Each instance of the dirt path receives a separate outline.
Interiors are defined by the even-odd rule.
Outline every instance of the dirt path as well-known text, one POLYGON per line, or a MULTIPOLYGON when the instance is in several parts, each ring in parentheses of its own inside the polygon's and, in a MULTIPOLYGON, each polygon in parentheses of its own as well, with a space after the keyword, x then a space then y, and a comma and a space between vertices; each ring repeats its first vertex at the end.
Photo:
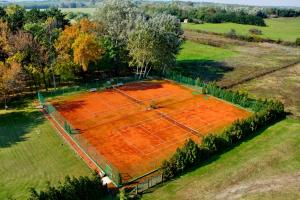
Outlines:
POLYGON ((278 191, 283 188, 287 187, 291 187, 298 188, 300 193, 300 173, 296 173, 298 174, 287 175, 272 177, 255 181, 246 183, 238 184, 226 189, 219 193, 215 196, 215 199, 221 200, 228 199, 232 200, 241 198, 248 195, 262 193, 274 191, 278 191))

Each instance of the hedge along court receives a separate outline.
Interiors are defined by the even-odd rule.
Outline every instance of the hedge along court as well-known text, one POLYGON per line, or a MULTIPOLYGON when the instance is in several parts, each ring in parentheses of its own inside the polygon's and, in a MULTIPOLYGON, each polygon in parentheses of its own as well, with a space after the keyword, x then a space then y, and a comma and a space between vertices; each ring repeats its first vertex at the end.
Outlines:
POLYGON ((242 119, 248 117, 251 113, 245 110, 211 96, 204 95, 198 92, 180 85, 167 81, 146 81, 142 82, 130 83, 116 88, 98 92, 86 92, 74 95, 57 98, 52 104, 71 125, 79 131, 73 136, 91 157, 97 156, 108 162, 110 168, 112 167, 120 173, 123 184, 124 183, 151 172, 159 168, 163 160, 170 158, 177 148, 183 146, 186 140, 191 139, 197 142, 201 141, 202 136, 212 133, 216 133, 221 131, 237 119, 242 119))

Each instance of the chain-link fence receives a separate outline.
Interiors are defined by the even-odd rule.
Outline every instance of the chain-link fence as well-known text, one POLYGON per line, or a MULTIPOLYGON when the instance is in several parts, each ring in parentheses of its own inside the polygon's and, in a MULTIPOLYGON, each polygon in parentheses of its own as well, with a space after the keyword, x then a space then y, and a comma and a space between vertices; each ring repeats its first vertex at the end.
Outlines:
POLYGON ((118 186, 122 185, 121 178, 119 171, 100 154, 92 145, 88 143, 88 141, 81 136, 75 128, 73 128, 69 122, 49 103, 47 103, 45 99, 41 93, 38 93, 38 97, 40 104, 43 108, 59 126, 63 128, 73 139, 73 140, 80 149, 95 163, 96 163, 105 174, 118 186))

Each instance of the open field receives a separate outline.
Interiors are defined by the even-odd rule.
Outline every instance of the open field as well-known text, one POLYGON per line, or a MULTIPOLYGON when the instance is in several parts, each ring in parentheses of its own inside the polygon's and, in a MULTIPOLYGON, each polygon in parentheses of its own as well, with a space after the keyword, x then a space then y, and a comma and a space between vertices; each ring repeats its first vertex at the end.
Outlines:
POLYGON ((263 131, 256 137, 244 142, 230 151, 218 156, 213 157, 199 168, 184 175, 177 179, 173 180, 155 188, 143 195, 143 199, 228 199, 232 200, 237 199, 300 199, 300 162, 299 158, 300 152, 300 120, 287 119, 274 125, 263 131))
POLYGON ((253 97, 260 98, 275 98, 281 101, 285 104, 286 110, 292 113, 296 117, 300 118, 300 91, 299 93, 300 85, 300 64, 297 65, 290 68, 284 69, 271 74, 265 76, 237 86, 232 89, 237 90, 241 90, 249 92, 253 97))
POLYGON ((217 84, 221 86, 229 86, 244 80, 248 78, 255 77, 263 73, 281 68, 293 63, 300 61, 300 49, 275 44, 265 43, 252 43, 235 40, 214 35, 202 33, 198 33, 193 31, 185 31, 184 35, 187 40, 191 40, 192 42, 188 41, 183 47, 182 53, 178 58, 178 62, 175 69, 185 75, 195 77, 199 77, 204 80, 209 81, 217 81, 217 84), (184 57, 188 61, 182 61, 184 57), (193 49, 199 49, 196 51, 193 49))
POLYGON ((197 60, 210 61, 218 61, 223 60, 226 58, 232 57, 236 55, 236 52, 232 51, 228 49, 216 47, 208 45, 202 44, 197 43, 190 40, 186 40, 183 44, 181 48, 181 50, 177 58, 177 61, 182 62, 189 62, 197 60))
POLYGON ((96 8, 59 8, 62 12, 67 13, 71 12, 78 13, 78 12, 90 14, 92 15, 96 10, 96 8))
POLYGON ((26 199, 29 195, 29 188, 34 187, 39 190, 45 188, 48 181, 55 185, 67 175, 74 176, 89 175, 91 172, 81 159, 73 152, 67 144, 66 145, 49 122, 45 120, 41 112, 30 105, 18 110, 0 111, 0 195, 0 199, 6 199, 10 198, 19 199, 26 199))
POLYGON ((192 90, 168 81, 148 81, 144 82, 133 83, 122 86, 116 89, 93 93, 84 93, 52 99, 52 103, 61 114, 79 133, 72 136, 77 140, 80 145, 84 147, 88 144, 91 145, 85 149, 88 154, 92 156, 97 153, 105 158, 113 168, 116 168, 120 173, 123 181, 128 181, 143 175, 156 169, 161 165, 162 161, 168 158, 181 146, 190 138, 198 142, 200 141, 202 136, 212 132, 219 132, 229 125, 237 119, 247 118, 251 113, 247 111, 213 97, 197 94, 192 90), (150 102, 155 102, 157 109, 149 109, 150 102))
POLYGON ((300 37, 300 17, 296 18, 281 18, 265 19, 267 27, 254 26, 250 25, 246 25, 231 23, 211 24, 213 23, 197 24, 193 24, 191 23, 187 24, 183 24, 183 28, 187 30, 200 30, 219 33, 228 33, 231 29, 235 29, 238 34, 245 35, 249 35, 249 29, 254 28, 258 29, 262 31, 261 37, 266 38, 277 40, 279 39, 284 41, 288 41, 295 42, 296 38, 300 37))

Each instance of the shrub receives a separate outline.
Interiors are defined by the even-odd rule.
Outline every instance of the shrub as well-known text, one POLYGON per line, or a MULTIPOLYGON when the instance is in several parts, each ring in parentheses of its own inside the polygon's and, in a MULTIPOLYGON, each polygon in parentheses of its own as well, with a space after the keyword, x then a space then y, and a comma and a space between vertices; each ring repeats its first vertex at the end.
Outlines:
POLYGON ((196 86, 200 87, 202 82, 200 78, 198 78, 200 77, 196 78, 195 83, 196 86))
POLYGON ((70 178, 68 175, 65 179, 64 183, 62 183, 57 187, 53 187, 49 185, 46 190, 38 192, 32 187, 31 192, 30 200, 42 200, 46 199, 61 200, 73 199, 74 200, 85 200, 83 199, 96 200, 103 199, 107 193, 107 187, 102 185, 102 181, 100 176, 95 172, 92 178, 88 177, 70 178))
POLYGON ((225 35, 231 38, 237 38, 237 33, 235 29, 232 29, 225 35))
POLYGON ((258 29, 252 28, 253 29, 249 29, 249 33, 255 35, 262 35, 262 31, 258 29))
POLYGON ((296 45, 299 46, 300 46, 300 38, 297 38, 295 42, 296 45))

